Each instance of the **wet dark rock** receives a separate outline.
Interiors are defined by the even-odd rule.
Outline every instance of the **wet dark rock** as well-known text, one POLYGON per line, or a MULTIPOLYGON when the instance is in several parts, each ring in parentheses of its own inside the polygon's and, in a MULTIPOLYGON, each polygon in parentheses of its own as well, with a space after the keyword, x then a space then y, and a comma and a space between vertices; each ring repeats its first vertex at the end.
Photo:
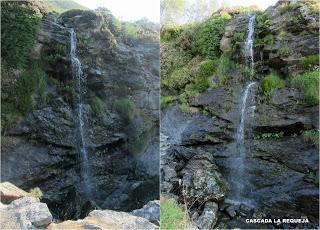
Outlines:
POLYGON ((224 198, 228 189, 227 185, 221 175, 218 171, 218 167, 214 164, 212 156, 209 154, 198 154, 191 158, 180 173, 182 180, 183 191, 186 199, 191 201, 196 200, 200 203, 212 200, 218 201, 224 198))

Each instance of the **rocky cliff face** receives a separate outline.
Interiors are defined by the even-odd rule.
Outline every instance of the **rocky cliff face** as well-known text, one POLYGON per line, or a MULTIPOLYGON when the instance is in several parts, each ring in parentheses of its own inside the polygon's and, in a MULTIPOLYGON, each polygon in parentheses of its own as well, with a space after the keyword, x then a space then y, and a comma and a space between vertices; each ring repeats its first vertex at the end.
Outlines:
MULTIPOLYGON (((225 86, 209 89, 191 98, 188 105, 194 108, 192 114, 184 114, 178 106, 170 106, 163 111, 161 131, 163 135, 161 139, 161 152, 162 193, 174 197, 182 203, 187 203, 193 220, 202 229, 215 228, 269 228, 273 225, 249 224, 244 223, 245 218, 296 218, 307 217, 310 223, 306 225, 293 225, 299 228, 315 228, 319 217, 318 206, 319 159, 316 144, 308 141, 303 134, 311 130, 319 130, 318 115, 319 107, 308 104, 304 94, 290 82, 293 77, 306 71, 301 63, 309 57, 318 53, 318 40, 319 18, 307 1, 285 2, 280 1, 277 5, 257 14, 257 20, 254 46, 255 74, 251 79, 237 68, 228 70, 232 77, 225 86), (236 130, 240 121, 241 98, 245 87, 249 81, 257 82, 247 103, 245 131, 245 146, 247 150, 244 178, 230 177, 230 172, 240 165, 233 160, 236 143, 236 130), (271 72, 278 74, 287 82, 285 86, 274 90, 268 95, 263 93, 261 83, 264 75, 271 72), (241 186, 245 195, 251 202, 229 203, 233 199, 231 191, 236 183, 241 186), (209 207, 214 214, 207 225, 202 225, 202 219, 209 207), (210 202, 216 202, 220 208, 216 208, 210 202), (190 195, 195 201, 188 201, 190 195), (169 131, 174 127, 175 132, 169 131)), ((220 42, 220 48, 226 55, 230 55, 235 62, 246 63, 242 51, 249 18, 247 14, 234 15, 226 26, 224 34, 220 42)), ((288 228, 287 224, 277 227, 288 228)), ((316 62, 311 68, 318 68, 316 62)))
MULTIPOLYGON (((128 211, 140 207, 148 201, 158 197, 158 131, 159 51, 158 30, 153 30, 148 35, 134 34, 134 37, 125 43, 116 38, 110 31, 103 16, 92 11, 73 10, 62 15, 47 14, 42 23, 32 54, 41 64, 48 76, 43 92, 48 102, 40 108, 31 112, 17 125, 6 133, 8 142, 3 148, 1 166, 2 179, 12 182, 24 189, 28 190, 38 186, 44 194, 42 201, 46 202, 56 219, 69 219, 83 217, 96 206, 101 208, 128 211), (73 28, 77 34, 77 55, 81 61, 86 82, 86 90, 84 97, 85 136, 88 147, 88 159, 92 180, 92 196, 94 203, 84 199, 81 183, 79 154, 77 150, 75 102, 74 98, 77 93, 74 87, 69 53, 70 47, 70 34, 67 28, 73 28)), ((32 96, 34 101, 40 100, 39 91, 32 96)))

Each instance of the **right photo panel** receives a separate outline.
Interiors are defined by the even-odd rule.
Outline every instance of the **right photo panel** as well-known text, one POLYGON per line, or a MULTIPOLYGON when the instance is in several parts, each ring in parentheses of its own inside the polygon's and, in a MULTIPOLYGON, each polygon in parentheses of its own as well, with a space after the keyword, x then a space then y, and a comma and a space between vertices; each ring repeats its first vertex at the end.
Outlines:
POLYGON ((161 208, 160 229, 319 229, 319 9, 320 3, 316 0, 272 0, 268 1, 232 0, 161 0, 160 58, 161 92, 160 158, 161 192, 160 200, 161 208))

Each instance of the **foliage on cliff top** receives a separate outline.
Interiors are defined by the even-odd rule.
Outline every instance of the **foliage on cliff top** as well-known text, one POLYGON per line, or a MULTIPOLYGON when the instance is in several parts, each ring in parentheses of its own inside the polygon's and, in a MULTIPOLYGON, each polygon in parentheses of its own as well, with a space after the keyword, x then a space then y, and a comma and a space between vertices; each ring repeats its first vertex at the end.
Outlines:
POLYGON ((205 22, 199 25, 197 29, 197 33, 195 35, 194 48, 196 52, 202 56, 212 58, 218 57, 220 53, 220 48, 219 50, 220 42, 220 41, 223 35, 225 26, 226 24, 230 19, 230 15, 225 15, 227 16, 213 17, 211 18, 205 22))
POLYGON ((31 49, 32 49, 34 41, 36 37, 38 29, 42 16, 40 12, 35 9, 25 5, 21 2, 17 1, 2 1, 1 4, 1 56, 2 60, 5 60, 7 65, 14 68, 23 68, 27 66, 28 61, 31 49))

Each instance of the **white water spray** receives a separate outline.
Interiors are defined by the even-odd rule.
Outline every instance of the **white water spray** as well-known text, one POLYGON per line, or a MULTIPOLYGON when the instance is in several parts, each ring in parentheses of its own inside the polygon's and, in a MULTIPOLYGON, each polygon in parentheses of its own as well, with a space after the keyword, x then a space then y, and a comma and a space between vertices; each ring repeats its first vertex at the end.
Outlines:
POLYGON ((249 20, 247 32, 247 37, 245 42, 244 53, 247 63, 251 71, 251 76, 249 77, 252 77, 254 73, 254 58, 253 47, 254 39, 255 23, 256 15, 254 14, 252 15, 251 15, 249 20))
POLYGON ((84 84, 86 80, 82 70, 81 61, 76 57, 76 53, 77 43, 76 34, 72 28, 69 30, 70 36, 70 56, 71 60, 72 72, 74 79, 76 83, 77 98, 77 106, 76 110, 77 116, 78 131, 77 135, 79 135, 78 142, 78 149, 81 161, 81 176, 83 180, 85 194, 87 199, 91 200, 91 179, 89 165, 88 160, 87 145, 84 132, 85 130, 84 112, 83 95, 86 91, 84 84))

